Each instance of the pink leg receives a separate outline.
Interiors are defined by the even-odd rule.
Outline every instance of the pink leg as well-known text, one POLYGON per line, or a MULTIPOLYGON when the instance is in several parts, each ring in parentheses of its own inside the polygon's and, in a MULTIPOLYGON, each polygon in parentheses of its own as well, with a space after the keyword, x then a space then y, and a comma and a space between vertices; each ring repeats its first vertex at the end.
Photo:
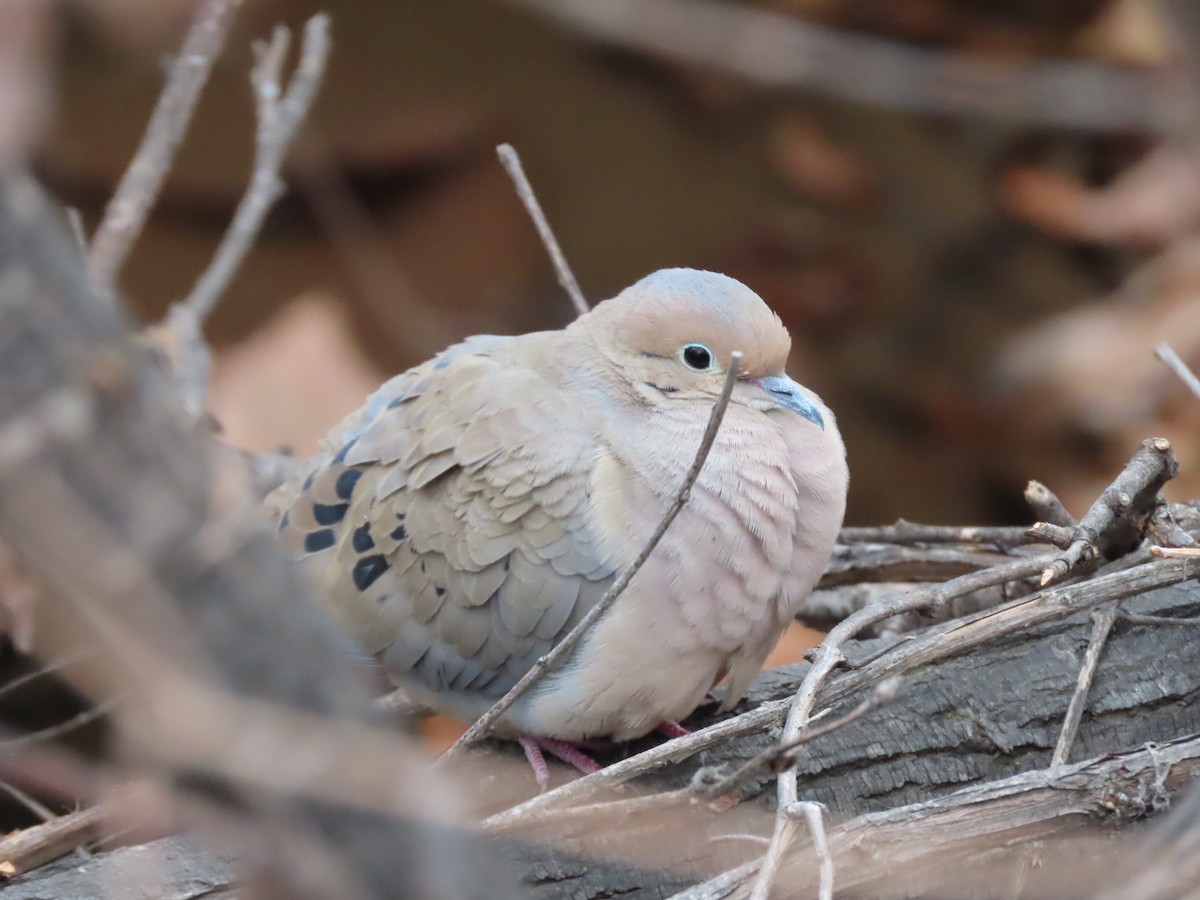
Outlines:
POLYGON ((537 739, 521 735, 518 740, 533 771, 540 792, 544 792, 548 784, 549 776, 548 766, 537 739))
POLYGON ((574 767, 584 774, 590 774, 604 768, 572 743, 556 739, 521 735, 518 740, 532 769, 540 791, 544 792, 548 786, 549 770, 543 751, 574 767))
POLYGON ((550 738, 537 738, 540 747, 562 761, 568 763, 584 774, 589 774, 600 771, 603 767, 573 744, 569 742, 550 738))
POLYGON ((663 721, 654 729, 659 733, 670 739, 688 735, 690 732, 678 723, 673 721, 663 721))

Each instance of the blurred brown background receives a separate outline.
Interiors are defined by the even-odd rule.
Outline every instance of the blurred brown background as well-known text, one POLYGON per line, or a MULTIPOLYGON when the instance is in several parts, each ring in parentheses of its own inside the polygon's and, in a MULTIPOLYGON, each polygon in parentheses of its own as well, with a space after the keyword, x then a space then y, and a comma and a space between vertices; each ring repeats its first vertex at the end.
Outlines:
MULTIPOLYGON (((684 265, 722 270, 751 284, 784 318, 795 336, 792 374, 819 391, 838 414, 852 460, 850 524, 909 519, 965 523, 1025 520, 1020 489, 1032 476, 1049 483, 1078 515, 1145 436, 1162 433, 1174 442, 1185 467, 1173 497, 1197 496, 1197 403, 1151 353, 1166 338, 1187 361, 1200 363, 1200 261, 1192 237, 1200 212, 1200 179, 1187 135, 1161 134, 1116 112, 1110 122, 1079 129, 1067 109, 1031 120, 999 110, 949 115, 915 86, 903 109, 847 99, 816 86, 768 84, 622 40, 601 40, 568 22, 502 0, 261 0, 244 7, 150 225, 125 270, 122 286, 139 315, 151 320, 188 290, 210 256, 244 188, 253 149, 250 41, 323 8, 332 14, 335 45, 328 77, 286 173, 291 187, 209 326, 219 356, 212 403, 231 440, 257 449, 289 444, 301 452, 384 377, 469 334, 557 327, 572 313, 493 149, 502 140, 516 145, 586 294, 595 302, 658 267, 684 265)), ((846 34, 913 51, 954 73, 1000 63, 1021 96, 1045 61, 1073 62, 1135 85, 1170 63, 1176 30, 1152 0, 896 0, 782 0, 724 6, 750 14, 773 12, 834 39, 846 34)), ((52 26, 58 104, 36 156, 40 174, 92 227, 137 143, 187 21, 187 3, 97 0, 61 8, 52 26)), ((641 33, 635 3, 627 33, 641 33)), ((842 69, 855 70, 852 43, 842 69)))

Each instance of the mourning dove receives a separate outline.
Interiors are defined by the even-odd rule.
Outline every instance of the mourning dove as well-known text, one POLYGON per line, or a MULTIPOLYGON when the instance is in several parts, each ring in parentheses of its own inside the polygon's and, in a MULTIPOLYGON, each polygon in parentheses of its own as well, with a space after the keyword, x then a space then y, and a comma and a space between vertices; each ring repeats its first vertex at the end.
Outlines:
POLYGON ((506 713, 495 730, 502 735, 574 742, 590 738, 632 739, 690 714, 717 682, 728 679, 724 708, 739 700, 828 562, 843 516, 849 471, 834 416, 816 395, 783 374, 791 339, 779 319, 755 293, 732 278, 700 270, 670 269, 653 273, 558 331, 470 338, 387 382, 330 433, 304 475, 272 496, 285 546, 315 563, 335 613, 347 630, 415 699, 469 721, 483 714, 598 601, 618 574, 633 563, 670 506, 696 453, 733 350, 744 353, 736 385, 713 447, 682 511, 625 592, 558 669, 546 675, 506 713))

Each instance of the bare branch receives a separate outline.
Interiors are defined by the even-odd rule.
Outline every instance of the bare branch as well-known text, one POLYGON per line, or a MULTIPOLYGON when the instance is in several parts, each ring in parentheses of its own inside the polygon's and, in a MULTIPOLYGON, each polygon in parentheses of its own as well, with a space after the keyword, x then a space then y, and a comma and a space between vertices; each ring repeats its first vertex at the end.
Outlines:
POLYGON ((553 263, 560 284, 566 291, 578 315, 582 315, 589 311, 588 304, 552 230, 541 206, 525 173, 518 152, 510 144, 501 144, 496 148, 498 157, 513 181, 518 195, 525 207, 553 263))
POLYGON ((612 606, 644 564, 689 498, 691 490, 708 456, 724 416, 740 367, 742 352, 734 351, 731 355, 721 393, 714 405, 695 457, 683 480, 672 504, 645 546, 628 569, 617 578, 598 602, 555 647, 537 661, 508 692, 468 729, 438 760, 439 766, 485 736, 506 711, 572 649, 597 620, 612 606))
POLYGON ((112 290, 133 244, 143 229, 147 218, 157 199, 178 147, 190 123, 196 102, 208 78, 214 61, 222 47, 241 0, 205 0, 199 6, 180 52, 171 68, 167 84, 160 95, 141 145, 107 206, 102 220, 93 238, 89 260, 89 271, 94 284, 105 290, 112 290))
POLYGON ((1117 609, 1114 604, 1102 609, 1093 611, 1091 615, 1093 627, 1077 683, 1066 713, 1062 730, 1052 756, 1051 765, 1057 766, 1067 762, 1086 704, 1087 698, 1101 654, 1116 617, 1117 609))

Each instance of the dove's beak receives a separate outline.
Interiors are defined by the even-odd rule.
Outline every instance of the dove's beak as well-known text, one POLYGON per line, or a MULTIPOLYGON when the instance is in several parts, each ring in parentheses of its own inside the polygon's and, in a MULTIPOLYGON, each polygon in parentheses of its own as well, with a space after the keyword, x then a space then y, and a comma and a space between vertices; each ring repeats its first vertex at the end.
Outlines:
POLYGON ((799 414, 822 429, 824 429, 823 417, 817 407, 802 392, 798 384, 786 376, 769 376, 758 380, 758 384, 770 395, 777 404, 799 414))

